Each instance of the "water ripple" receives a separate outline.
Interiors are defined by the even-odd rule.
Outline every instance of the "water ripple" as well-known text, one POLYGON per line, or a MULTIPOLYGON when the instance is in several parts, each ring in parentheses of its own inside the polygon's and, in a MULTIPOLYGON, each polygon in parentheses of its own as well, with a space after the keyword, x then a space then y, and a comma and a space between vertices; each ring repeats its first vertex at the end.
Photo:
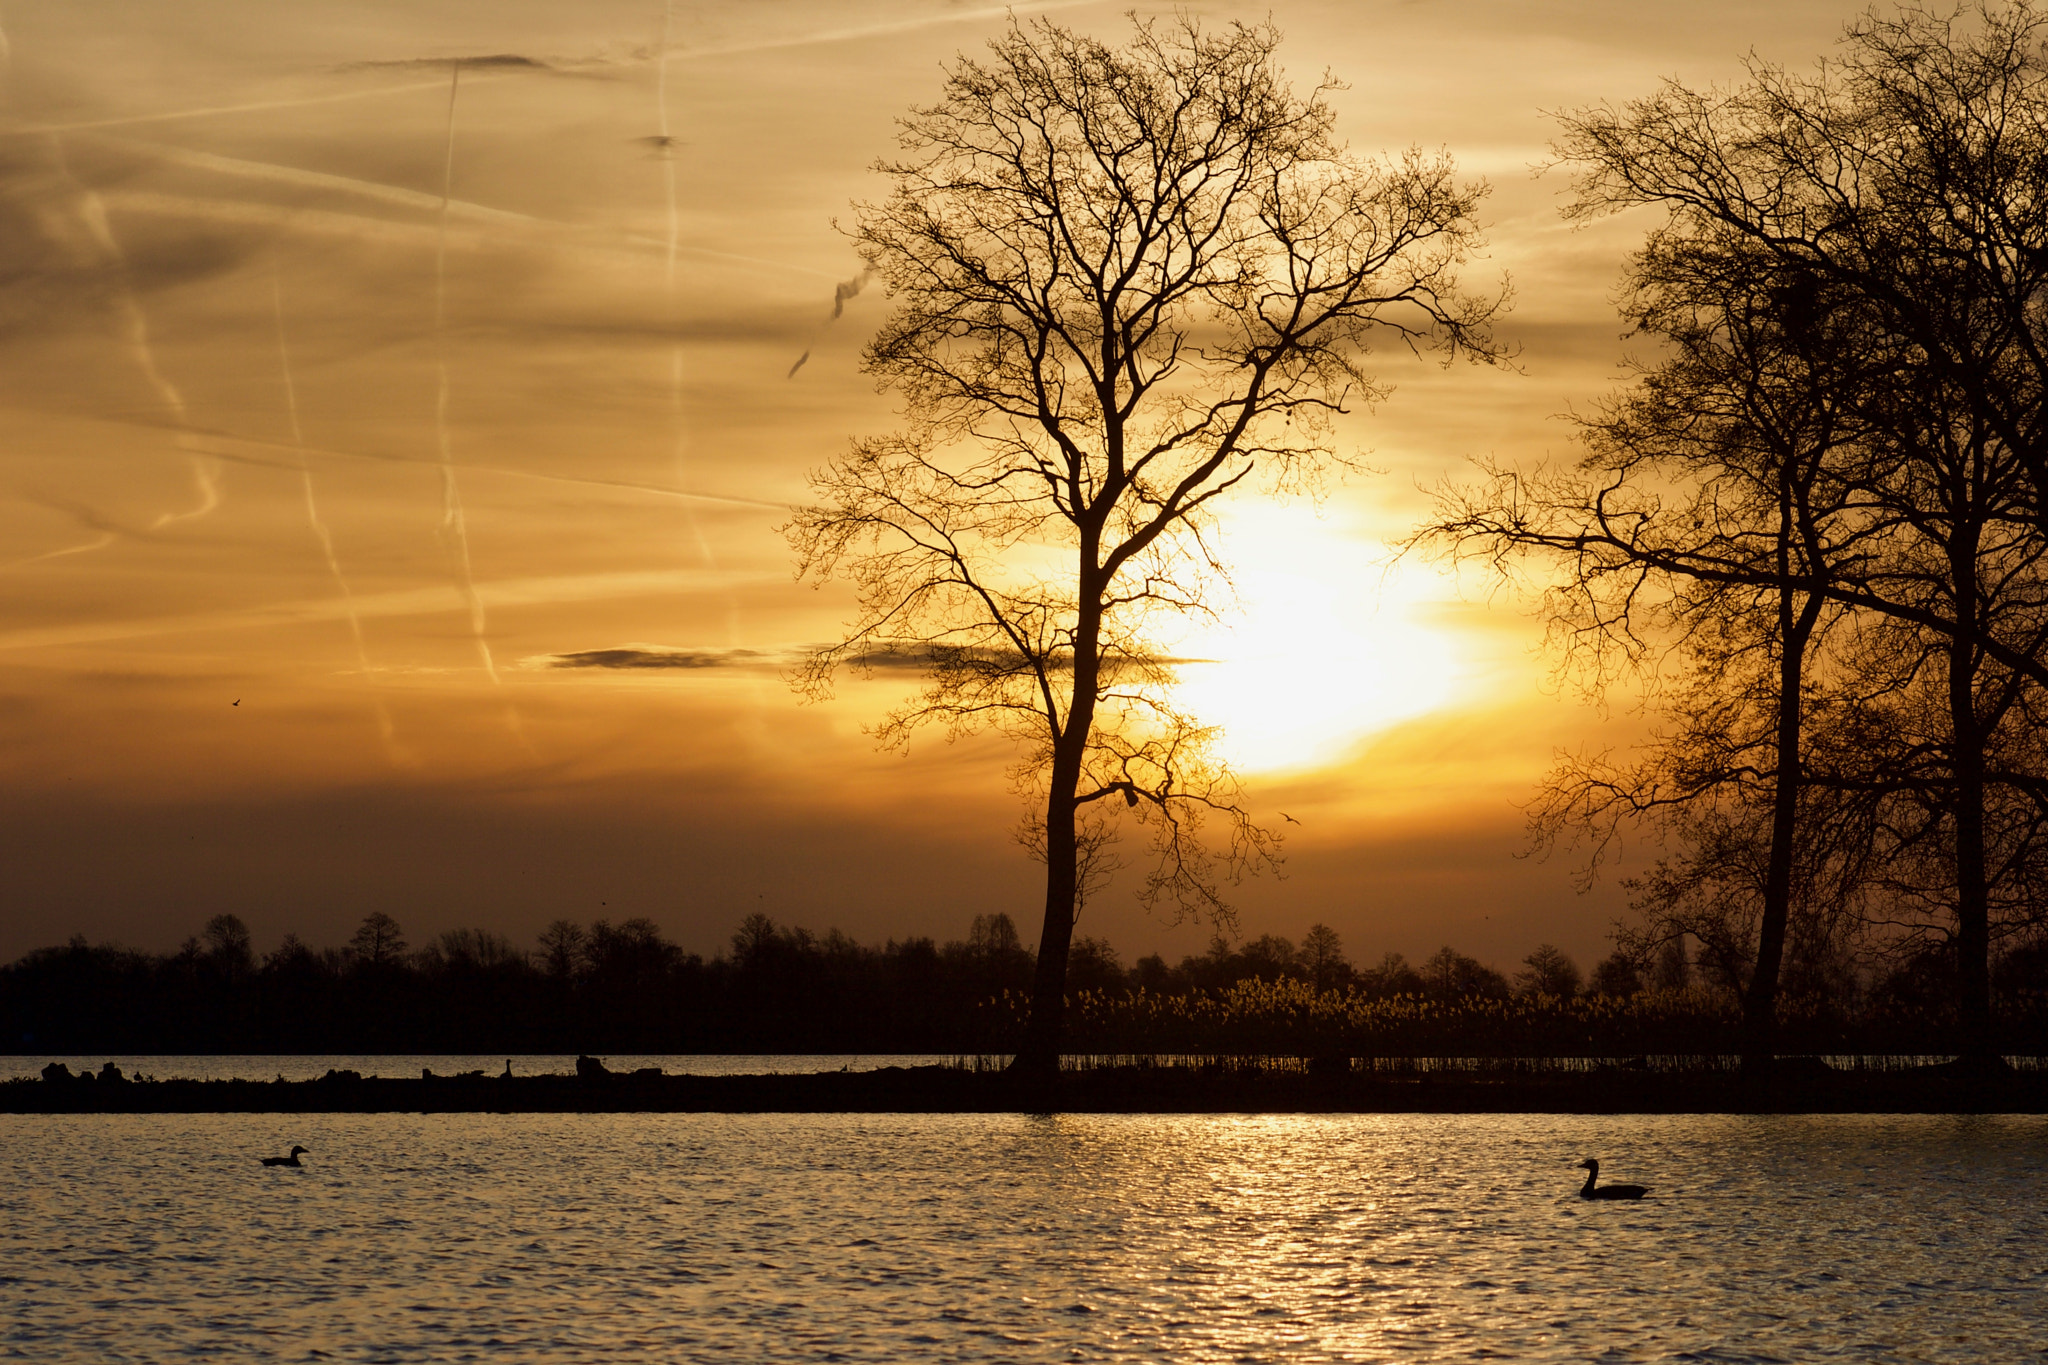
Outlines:
POLYGON ((1340 1361, 1477 1359, 1640 1361, 2010 1361, 2039 1354, 2048 1334, 2048 1271, 2041 1261, 2048 1121, 2036 1118, 1413 1116, 1354 1117, 813 1115, 115 1116, 0 1116, 0 1358, 155 1361, 184 1355, 359 1361, 662 1359, 1340 1361), (1573 1163, 1587 1154, 1653 1193, 1639 1205, 1580 1202, 1573 1163), (304 1170, 265 1170, 253 1158, 298 1142, 312 1148, 304 1170))

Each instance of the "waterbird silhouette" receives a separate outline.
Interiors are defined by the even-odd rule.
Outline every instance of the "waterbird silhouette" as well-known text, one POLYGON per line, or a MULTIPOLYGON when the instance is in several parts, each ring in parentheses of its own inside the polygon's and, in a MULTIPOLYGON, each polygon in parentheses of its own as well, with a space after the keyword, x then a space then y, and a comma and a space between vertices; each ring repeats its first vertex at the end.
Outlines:
POLYGON ((1283 811, 1279 812, 1286 822, 1299 825, 1301 822, 1296 818, 1283 811))
POLYGON ((1589 1171, 1586 1180, 1580 1191, 1580 1196, 1585 1199, 1624 1200, 1640 1200, 1647 1193, 1647 1187, 1633 1184, 1610 1185, 1596 1188, 1599 1165, 1598 1159, 1587 1159, 1578 1164, 1589 1171))
POLYGON ((296 1168, 303 1167, 298 1157, 303 1153, 309 1153, 309 1149, 294 1144, 288 1156, 278 1157, 265 1157, 260 1159, 262 1164, 267 1167, 287 1166, 296 1168))

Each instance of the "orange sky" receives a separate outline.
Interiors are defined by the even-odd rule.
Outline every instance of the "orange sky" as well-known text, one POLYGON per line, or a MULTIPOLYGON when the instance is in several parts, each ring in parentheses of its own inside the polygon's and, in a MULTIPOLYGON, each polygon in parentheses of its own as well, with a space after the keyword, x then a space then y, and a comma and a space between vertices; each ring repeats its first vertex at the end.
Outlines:
MULTIPOLYGON (((335 943, 371 908, 397 914, 414 937, 473 924, 528 938, 551 918, 648 915, 690 948, 711 952, 746 911, 864 938, 961 935, 972 913, 1005 909, 1035 938, 1039 871, 1008 838, 1017 818, 993 741, 878 755, 861 729, 902 679, 847 685, 829 705, 801 704, 781 675, 794 651, 832 637, 847 598, 795 585, 777 528, 809 469, 893 418, 855 363, 887 300, 864 291, 832 319, 835 286, 859 267, 830 220, 881 186, 865 167, 892 148, 892 118, 936 91, 941 63, 1000 29, 1001 9, 928 0, 828 3, 105 3, 0 7, 0 862, 0 959, 77 932, 167 949, 220 910, 242 914, 265 949, 286 931, 335 943), (696 652, 701 668, 557 668, 559 656, 633 645, 696 652)), ((1242 887, 1243 931, 1293 936, 1322 919, 1360 960, 1451 944, 1507 965, 1547 938, 1591 964, 1623 899, 1611 883, 1578 897, 1569 860, 1523 861, 1519 809, 1556 749, 1625 740, 1633 723, 1549 690, 1523 607, 1415 564, 1384 575, 1382 548, 1423 510, 1418 490, 1474 457, 1570 458, 1564 411, 1607 390, 1622 352, 1609 291, 1640 220, 1569 232, 1554 213, 1562 176, 1537 176, 1553 109, 1643 93, 1658 76, 1725 81, 1745 49, 1801 66, 1829 47, 1855 3, 1724 4, 1677 16, 1640 3, 1331 3, 1271 4, 1297 83, 1333 71, 1343 134, 1363 151, 1442 146, 1490 183, 1491 256, 1469 278, 1513 275, 1519 375, 1380 357, 1395 396, 1341 431, 1384 474, 1351 480, 1320 507, 1247 504, 1232 533, 1248 616, 1188 685, 1227 726, 1261 814, 1289 813, 1286 878, 1242 887)), ((1200 951, 1208 929, 1157 923, 1113 890, 1082 921, 1126 953, 1200 951)), ((1050 6, 1067 25, 1116 34, 1121 1, 1050 6)), ((1195 7, 1207 20, 1265 17, 1262 5, 1195 7)))

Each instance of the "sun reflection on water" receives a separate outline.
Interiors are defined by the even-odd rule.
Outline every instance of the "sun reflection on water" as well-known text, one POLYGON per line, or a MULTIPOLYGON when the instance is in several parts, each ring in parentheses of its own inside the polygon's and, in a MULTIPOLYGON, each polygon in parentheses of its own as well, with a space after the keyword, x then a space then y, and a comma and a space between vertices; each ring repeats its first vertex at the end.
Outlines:
POLYGON ((1813 1359, 2007 1361, 2035 1352, 2048 1330, 2041 1117, 1097 1116, 821 1114, 811 1115, 0 1116, 0 1254, 12 1307, 0 1350, 55 1362, 267 1350, 290 1339, 348 1358, 783 1360, 1208 1361, 1813 1359), (1582 1203, 1574 1161, 1596 1153, 1653 1193, 1639 1206, 1582 1203), (305 1170, 266 1171, 248 1153, 308 1146, 305 1170))

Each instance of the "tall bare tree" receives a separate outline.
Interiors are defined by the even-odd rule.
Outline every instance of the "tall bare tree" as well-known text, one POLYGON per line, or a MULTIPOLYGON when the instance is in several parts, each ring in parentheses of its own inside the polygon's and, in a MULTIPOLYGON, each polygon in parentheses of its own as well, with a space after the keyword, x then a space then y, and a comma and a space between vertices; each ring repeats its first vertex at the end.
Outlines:
POLYGON ((1860 428, 1838 393, 1855 379, 1843 357, 1855 349, 1812 281, 1710 226, 1701 232, 1657 234, 1628 262, 1623 315, 1665 352, 1632 386, 1581 421, 1586 453, 1576 469, 1556 474, 1494 469, 1478 487, 1447 487, 1424 538, 1501 563, 1532 555, 1559 572, 1546 589, 1547 612, 1568 664, 1584 665, 1597 689, 1623 670, 1665 678, 1663 731, 1629 763, 1594 755, 1562 764, 1532 813, 1532 830, 1543 844, 1592 830, 1596 858, 1621 821, 1650 820, 1675 832, 1712 833, 1701 847, 1754 851, 1743 871, 1717 864, 1711 881, 1720 890, 1747 883, 1742 912, 1710 926, 1689 915, 1659 917, 1665 930, 1700 936, 1726 972, 1743 976, 1746 1066, 1768 1065, 1807 794, 1801 744, 1816 644, 1844 608, 1829 601, 1828 585, 1867 554, 1870 529, 1838 467, 1860 428))
POLYGON ((1963 1051, 1991 1062, 1987 856, 1983 848, 1987 745, 2023 687, 2048 685, 2048 636, 2033 605, 2034 539, 2048 530, 2048 193, 2048 20, 2027 0, 1966 10, 1872 12, 1848 28, 1838 56, 1807 77, 1755 60, 1743 85, 1700 93, 1673 82, 1646 99, 1581 111, 1565 118, 1561 152, 1580 172, 1571 214, 1582 219, 1645 205, 1667 213, 1652 242, 1711 236, 1740 242, 1853 314, 1865 366, 1888 377, 1850 398, 1863 409, 1880 475, 1866 481, 1873 516, 1898 533, 1886 566, 1806 584, 1834 601, 1943 642, 1930 658, 1949 694, 1944 752, 1963 1051))
POLYGON ((842 642, 814 656, 799 682, 821 692, 840 666, 905 654, 925 665, 924 689, 880 726, 883 743, 900 745, 918 727, 996 728, 1020 742, 1016 779, 1035 809, 1024 836, 1048 870, 1029 1035, 1015 1065, 1038 1071, 1057 1066, 1067 959, 1078 903, 1122 816, 1148 825, 1157 857, 1145 885, 1147 901, 1228 919, 1218 879, 1274 857, 1275 839, 1248 820, 1231 774, 1211 757, 1209 728, 1174 704, 1161 633, 1173 618, 1216 611, 1229 582, 1217 537, 1220 500, 1257 489, 1289 492, 1352 463, 1332 443, 1331 418, 1383 394, 1361 365, 1375 332, 1415 348, 1494 359, 1487 324, 1506 300, 1462 294, 1455 273, 1478 242, 1479 186, 1459 183, 1447 158, 1360 159, 1335 141, 1327 78, 1304 99, 1293 95, 1274 61, 1279 35, 1269 26, 1204 29, 1186 19, 1139 22, 1121 49, 1043 21, 1012 25, 983 61, 960 58, 937 101, 901 121, 902 157, 877 166, 894 184, 887 200, 859 206, 852 238, 897 305, 865 353, 865 368, 903 399, 904 430, 862 441, 814 478, 815 501, 786 528, 804 576, 849 578, 859 606, 842 642), (1227 836, 1205 844, 1203 818, 1220 816, 1227 836))

